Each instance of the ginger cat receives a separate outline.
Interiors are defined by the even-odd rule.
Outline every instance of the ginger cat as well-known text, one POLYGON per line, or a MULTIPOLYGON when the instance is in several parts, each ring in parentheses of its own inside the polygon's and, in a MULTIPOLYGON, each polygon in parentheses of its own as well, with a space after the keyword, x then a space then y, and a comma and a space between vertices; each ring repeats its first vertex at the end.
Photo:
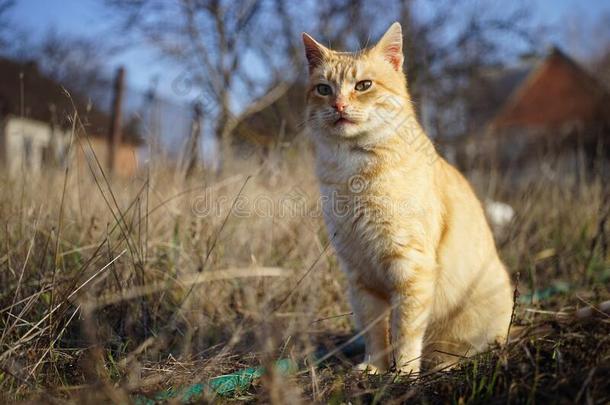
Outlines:
POLYGON ((403 71, 402 33, 400 24, 394 23, 375 46, 356 53, 338 52, 325 47, 304 32, 303 37, 309 67, 306 118, 316 148, 316 168, 322 194, 324 217, 330 237, 349 281, 349 295, 358 327, 364 332, 366 348, 365 362, 356 367, 371 372, 385 371, 394 366, 399 372, 418 372, 421 367, 450 366, 462 357, 482 351, 494 342, 503 343, 507 335, 513 306, 511 285, 508 274, 498 256, 492 235, 479 202, 466 179, 437 154, 432 144, 416 120, 403 71))

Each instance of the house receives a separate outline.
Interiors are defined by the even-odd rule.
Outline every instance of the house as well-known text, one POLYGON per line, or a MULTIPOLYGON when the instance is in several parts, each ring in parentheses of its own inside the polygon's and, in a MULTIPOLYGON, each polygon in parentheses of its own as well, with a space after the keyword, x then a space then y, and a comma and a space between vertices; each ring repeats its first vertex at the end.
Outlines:
MULTIPOLYGON (((73 128, 78 132, 73 148, 79 167, 86 167, 86 158, 94 153, 103 165, 107 160, 109 147, 108 130, 110 123, 108 114, 90 105, 82 95, 69 93, 62 85, 43 74, 34 63, 21 63, 0 57, 0 161, 12 176, 25 172, 35 174, 39 173, 48 165, 64 165, 68 159, 67 152, 73 128), (78 125, 73 124, 75 113, 78 112, 78 125)), ((132 176, 137 170, 137 149, 142 142, 136 130, 127 129, 123 131, 122 141, 115 153, 115 173, 121 176, 132 176)))
POLYGON ((486 72, 468 96, 469 101, 470 131, 461 154, 461 166, 467 166, 484 161, 504 168, 519 166, 544 159, 572 159, 580 153, 579 159, 589 165, 599 158, 608 159, 610 150, 610 93, 601 83, 576 62, 557 48, 552 48, 545 57, 525 59, 519 66, 508 69, 500 69, 486 72))
POLYGON ((305 96, 306 88, 303 83, 295 82, 275 101, 265 108, 249 116, 236 127, 233 136, 232 141, 237 150, 247 154, 259 150, 264 155, 284 142, 289 142, 304 130, 303 113, 305 106, 305 96))

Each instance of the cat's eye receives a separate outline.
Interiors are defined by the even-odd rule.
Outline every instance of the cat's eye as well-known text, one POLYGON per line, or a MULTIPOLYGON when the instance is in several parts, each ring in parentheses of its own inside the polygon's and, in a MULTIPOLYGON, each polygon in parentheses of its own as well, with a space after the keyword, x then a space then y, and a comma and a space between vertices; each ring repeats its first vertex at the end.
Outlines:
POLYGON ((330 94, 332 93, 332 89, 329 85, 325 84, 318 84, 316 87, 317 93, 323 96, 331 95, 330 94))
POLYGON ((359 81, 355 86, 355 90, 360 91, 364 91, 370 88, 372 84, 372 81, 370 80, 362 80, 364 81, 359 81))

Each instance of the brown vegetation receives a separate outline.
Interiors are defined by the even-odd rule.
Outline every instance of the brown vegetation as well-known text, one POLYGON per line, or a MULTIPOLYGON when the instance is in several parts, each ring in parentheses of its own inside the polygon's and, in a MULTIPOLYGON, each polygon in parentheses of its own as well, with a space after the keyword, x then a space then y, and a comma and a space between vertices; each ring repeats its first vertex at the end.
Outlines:
POLYGON ((516 324, 528 326, 529 334, 505 348, 470 360, 457 370, 426 375, 416 380, 398 376, 366 377, 350 371, 356 360, 340 356, 316 370, 306 362, 320 344, 332 345, 352 332, 343 279, 330 248, 316 204, 318 194, 307 149, 297 142, 261 165, 235 162, 222 179, 207 178, 204 173, 186 180, 159 162, 133 181, 108 184, 102 176, 78 175, 71 170, 45 173, 41 179, 2 180, 0 258, 1 296, 0 383, 4 400, 34 399, 57 403, 102 400, 126 404, 130 396, 194 382, 247 366, 256 366, 286 356, 304 365, 300 372, 293 377, 269 376, 225 400, 360 402, 417 399, 424 402, 526 402, 532 400, 607 402, 610 394, 605 383, 609 365, 607 314, 584 323, 565 322, 560 315, 582 307, 594 307, 608 297, 609 259, 607 241, 609 207, 605 179, 593 178, 578 183, 568 174, 509 187, 508 179, 493 174, 473 179, 480 196, 501 199, 513 205, 518 217, 497 235, 500 250, 522 295, 563 282, 569 284, 569 292, 553 296, 551 300, 522 299, 516 308, 516 324))

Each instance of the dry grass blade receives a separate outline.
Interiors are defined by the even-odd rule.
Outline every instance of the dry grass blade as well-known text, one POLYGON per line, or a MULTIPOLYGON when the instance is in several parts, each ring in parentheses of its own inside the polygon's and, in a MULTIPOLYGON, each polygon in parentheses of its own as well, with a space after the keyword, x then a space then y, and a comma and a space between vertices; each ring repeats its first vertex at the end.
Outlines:
POLYGON ((243 278, 280 277, 286 277, 290 276, 292 272, 286 269, 271 267, 260 267, 256 268, 230 269, 211 271, 205 273, 195 274, 178 279, 170 279, 166 282, 150 284, 122 291, 116 294, 110 294, 106 296, 101 296, 95 303, 94 308, 99 308, 105 306, 114 304, 157 293, 174 288, 183 288, 192 287, 196 285, 210 282, 243 278))
POLYGON ((126 249, 90 277, 77 288, 68 295, 64 301, 56 305, 49 311, 22 336, 17 340, 13 346, 0 355, 0 361, 5 360, 8 356, 19 348, 23 344, 34 337, 44 332, 49 328, 39 329, 40 325, 50 318, 57 310, 61 308, 64 303, 70 300, 82 289, 100 274, 104 271, 109 268, 109 266, 121 257, 126 251, 126 249))

